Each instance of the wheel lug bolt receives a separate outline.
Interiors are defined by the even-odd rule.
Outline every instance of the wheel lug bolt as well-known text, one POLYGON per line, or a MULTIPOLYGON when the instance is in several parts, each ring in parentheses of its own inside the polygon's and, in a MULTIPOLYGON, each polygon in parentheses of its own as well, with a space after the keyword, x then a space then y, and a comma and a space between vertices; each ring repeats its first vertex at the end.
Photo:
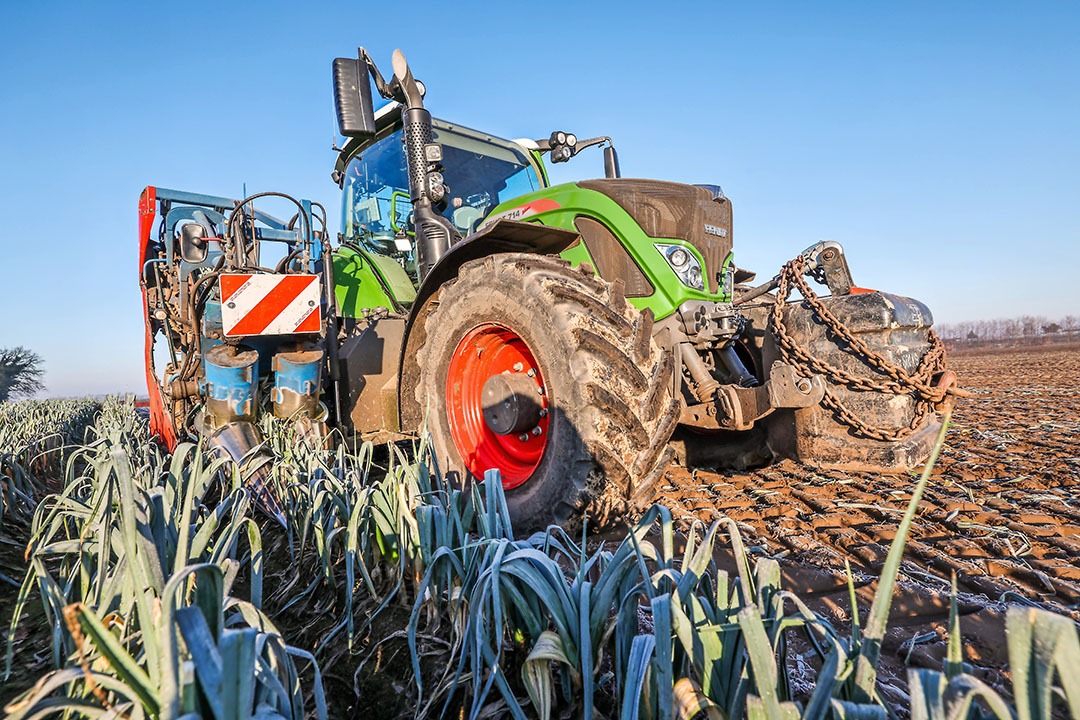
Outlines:
POLYGON ((539 412, 539 416, 542 418, 547 416, 548 412, 546 408, 541 408, 539 412))
POLYGON ((531 432, 533 436, 538 436, 542 433, 542 429, 539 427, 541 426, 537 426, 533 428, 531 432))
POLYGON ((518 362, 513 365, 513 370, 516 372, 521 372, 524 368, 523 364, 524 363, 518 362))
POLYGON ((530 368, 526 374, 530 377, 535 377, 537 373, 535 368, 530 368))
POLYGON ((529 440, 529 435, 526 433, 522 433, 518 438, 520 442, 525 442, 529 440))

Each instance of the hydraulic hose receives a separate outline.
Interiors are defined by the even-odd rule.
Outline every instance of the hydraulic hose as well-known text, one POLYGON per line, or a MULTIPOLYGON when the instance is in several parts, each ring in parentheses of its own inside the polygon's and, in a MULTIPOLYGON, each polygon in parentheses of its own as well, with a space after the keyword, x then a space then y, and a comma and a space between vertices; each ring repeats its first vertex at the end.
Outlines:
MULTIPOLYGON (((312 228, 310 218, 299 201, 287 194, 275 191, 269 191, 251 195, 240 202, 230 215, 227 222, 225 235, 236 243, 236 249, 235 265, 237 269, 248 267, 242 256, 243 252, 242 248, 243 240, 235 226, 235 222, 238 215, 243 215, 243 208, 248 204, 259 198, 275 196, 284 198, 296 205, 304 222, 305 238, 312 236, 312 228)), ((266 270, 257 267, 252 269, 266 270)))
MULTIPOLYGON (((312 208, 317 208, 322 211, 322 215, 313 214, 315 218, 319 220, 324 234, 327 230, 327 218, 325 209, 319 202, 311 202, 312 208)), ((296 222, 299 217, 300 213, 295 213, 287 225, 288 230, 293 230, 296 222)))
POLYGON ((289 267, 296 257, 302 253, 302 248, 297 248, 292 251, 277 264, 274 271, 276 273, 288 272, 289 267))

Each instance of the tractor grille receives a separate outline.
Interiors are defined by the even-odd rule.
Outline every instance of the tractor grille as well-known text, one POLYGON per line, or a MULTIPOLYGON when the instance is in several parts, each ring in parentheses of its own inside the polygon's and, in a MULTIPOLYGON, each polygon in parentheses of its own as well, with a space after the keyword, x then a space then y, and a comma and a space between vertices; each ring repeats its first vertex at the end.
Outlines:
POLYGON ((732 249, 732 225, 731 204, 726 198, 715 202, 712 193, 696 186, 653 180, 619 178, 582 181, 578 185, 607 195, 625 210, 650 238, 674 238, 686 240, 698 250, 705 262, 703 270, 709 292, 714 294, 718 292, 720 281, 719 274, 724 261, 732 249), (706 231, 706 225, 721 232, 722 237, 706 231))
POLYGON ((581 236, 600 276, 609 282, 621 278, 624 282, 625 297, 647 297, 653 294, 654 288, 621 242, 607 226, 593 218, 580 215, 575 221, 575 225, 581 236))

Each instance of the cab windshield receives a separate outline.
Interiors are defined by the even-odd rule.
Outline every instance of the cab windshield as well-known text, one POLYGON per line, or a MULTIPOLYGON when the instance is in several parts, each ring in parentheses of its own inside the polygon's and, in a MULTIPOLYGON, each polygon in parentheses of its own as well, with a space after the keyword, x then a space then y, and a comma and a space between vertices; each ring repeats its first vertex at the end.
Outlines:
MULTIPOLYGON (((465 128, 433 119, 433 139, 443 146, 443 176, 450 191, 443 204, 436 207, 454 226, 463 237, 475 232, 480 222, 492 208, 504 201, 543 188, 536 169, 525 150, 516 144, 465 128)), ((398 129, 366 149, 347 165, 342 208, 342 227, 345 240, 361 245, 376 253, 394 256, 411 275, 415 277, 412 244, 411 206, 402 132, 398 129)))

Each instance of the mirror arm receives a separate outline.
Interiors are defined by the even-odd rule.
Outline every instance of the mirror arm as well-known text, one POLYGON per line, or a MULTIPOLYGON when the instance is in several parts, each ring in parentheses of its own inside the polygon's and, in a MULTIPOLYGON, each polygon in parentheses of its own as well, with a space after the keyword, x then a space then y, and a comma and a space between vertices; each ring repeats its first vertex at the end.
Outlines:
MULTIPOLYGON (((598 145, 607 144, 604 150, 604 156, 605 178, 621 178, 621 172, 618 159, 613 142, 609 136, 601 136, 579 141, 570 149, 570 155, 551 159, 555 162, 564 162, 574 157, 583 149, 598 145)), ((541 154, 553 150, 550 138, 535 140, 536 150, 541 154)))
MULTIPOLYGON (((583 149, 605 142, 611 143, 611 139, 606 136, 602 136, 580 141, 573 148, 575 154, 583 149)), ((549 138, 535 140, 538 152, 546 152, 552 149, 551 143, 549 138)))
POLYGON ((573 149, 575 155, 582 150, 605 142, 611 143, 610 137, 605 136, 601 137, 597 137, 584 140, 579 140, 573 149))
MULTIPOLYGON (((601 136, 578 141, 573 148, 573 156, 582 150, 605 142, 613 146, 611 138, 607 136, 601 136)), ((549 138, 539 139, 534 141, 537 146, 537 150, 542 153, 552 150, 552 147, 549 138)))
POLYGON ((387 83, 373 60, 364 47, 358 47, 358 57, 366 66, 376 86, 377 90, 382 97, 389 100, 395 100, 400 102, 403 100, 400 85, 396 82, 396 78, 392 78, 391 82, 387 83))

